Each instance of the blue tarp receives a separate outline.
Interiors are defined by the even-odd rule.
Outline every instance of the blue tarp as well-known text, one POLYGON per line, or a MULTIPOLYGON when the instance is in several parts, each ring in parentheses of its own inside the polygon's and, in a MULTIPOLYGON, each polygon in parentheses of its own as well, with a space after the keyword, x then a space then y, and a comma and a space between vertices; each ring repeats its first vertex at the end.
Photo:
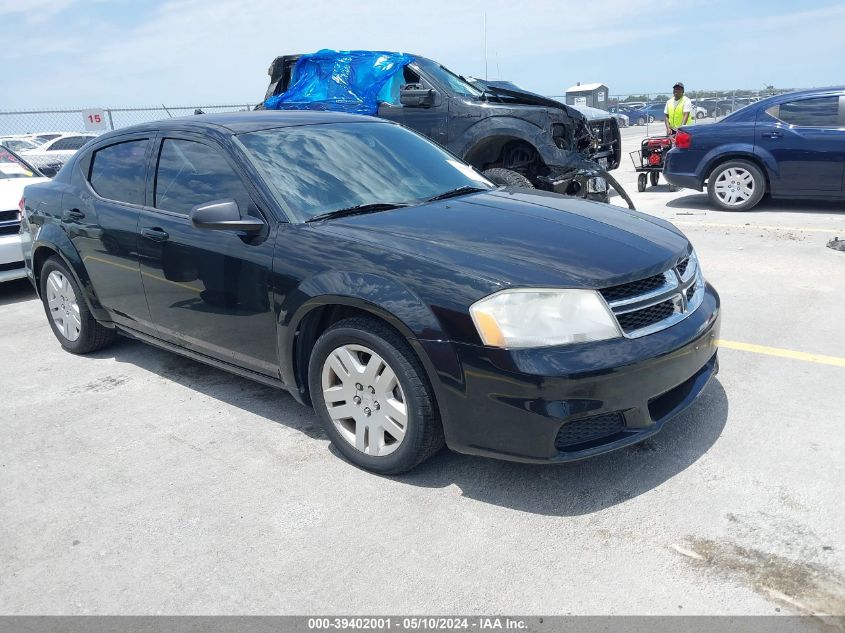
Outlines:
POLYGON ((302 55, 295 64, 287 91, 282 94, 268 98, 264 104, 267 109, 290 110, 328 110, 373 115, 377 114, 379 101, 388 101, 396 80, 401 81, 401 70, 414 59, 410 56, 401 53, 378 51, 337 51, 325 49, 312 54, 302 55))

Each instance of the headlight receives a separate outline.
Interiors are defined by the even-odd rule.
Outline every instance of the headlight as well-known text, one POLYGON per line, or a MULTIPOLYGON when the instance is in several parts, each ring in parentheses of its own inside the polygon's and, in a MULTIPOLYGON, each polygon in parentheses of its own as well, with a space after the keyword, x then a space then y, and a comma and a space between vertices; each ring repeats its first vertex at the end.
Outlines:
POLYGON ((471 316, 482 340, 485 345, 504 348, 520 348, 539 347, 604 340, 622 336, 615 318, 598 292, 591 290, 565 289, 510 289, 501 291, 478 301, 470 307, 471 316))

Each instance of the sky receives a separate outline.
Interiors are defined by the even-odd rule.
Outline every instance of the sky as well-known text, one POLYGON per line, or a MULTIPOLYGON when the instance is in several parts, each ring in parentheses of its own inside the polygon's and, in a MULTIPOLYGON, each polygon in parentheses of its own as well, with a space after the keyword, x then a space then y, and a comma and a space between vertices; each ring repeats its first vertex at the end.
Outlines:
POLYGON ((262 99, 268 83, 267 69, 274 56, 310 52, 323 48, 391 50, 414 53, 434 59, 460 74, 508 80, 535 92, 558 96, 576 82, 608 84, 611 94, 669 92, 675 81, 683 81, 688 89, 753 89, 771 85, 794 88, 845 84, 845 2, 825 0, 688 0, 554 0, 422 0, 358 1, 221 0, 0 0, 0 110, 75 107, 179 106, 255 103, 262 99))

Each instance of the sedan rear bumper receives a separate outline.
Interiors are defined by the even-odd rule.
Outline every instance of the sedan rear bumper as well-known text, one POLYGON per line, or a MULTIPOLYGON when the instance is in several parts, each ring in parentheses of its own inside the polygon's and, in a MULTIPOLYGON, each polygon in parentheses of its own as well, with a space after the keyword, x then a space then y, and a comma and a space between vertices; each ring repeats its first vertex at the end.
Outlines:
POLYGON ((718 371, 717 344, 720 320, 718 294, 708 285, 702 305, 689 317, 666 330, 637 339, 623 339, 575 346, 511 351, 467 345, 420 341, 431 359, 437 358, 440 371, 434 380, 448 446, 459 452, 524 462, 555 463, 578 460, 637 443, 658 432, 666 422, 689 406, 718 371), (452 347, 455 363, 445 362, 447 345, 452 347))

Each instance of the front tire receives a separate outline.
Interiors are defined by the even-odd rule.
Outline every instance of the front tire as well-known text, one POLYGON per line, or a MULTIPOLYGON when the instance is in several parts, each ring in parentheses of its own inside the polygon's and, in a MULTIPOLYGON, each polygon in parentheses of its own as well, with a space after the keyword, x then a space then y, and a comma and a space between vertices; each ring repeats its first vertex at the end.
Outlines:
POLYGON ((524 175, 512 170, 503 168, 491 168, 484 171, 483 175, 495 184, 505 186, 513 186, 527 188, 535 188, 530 180, 524 175))
POLYGON ((707 188, 709 200, 720 209, 728 211, 746 211, 757 205, 765 193, 766 183, 765 177, 761 169, 753 163, 745 160, 730 160, 716 166, 709 175, 707 188))
POLYGON ((85 303, 81 289, 63 261, 56 257, 50 257, 44 264, 40 272, 40 292, 42 301, 51 329, 63 348, 74 354, 85 354, 99 350, 112 343, 116 335, 115 330, 104 327, 94 319, 85 303))
POLYGON ((360 467, 381 474, 398 474, 410 470, 440 450, 444 444, 443 431, 434 397, 421 363, 405 340, 395 331, 378 320, 366 317, 355 317, 338 322, 321 335, 313 349, 309 365, 309 385, 312 402, 324 429, 335 447, 350 461, 360 467))

